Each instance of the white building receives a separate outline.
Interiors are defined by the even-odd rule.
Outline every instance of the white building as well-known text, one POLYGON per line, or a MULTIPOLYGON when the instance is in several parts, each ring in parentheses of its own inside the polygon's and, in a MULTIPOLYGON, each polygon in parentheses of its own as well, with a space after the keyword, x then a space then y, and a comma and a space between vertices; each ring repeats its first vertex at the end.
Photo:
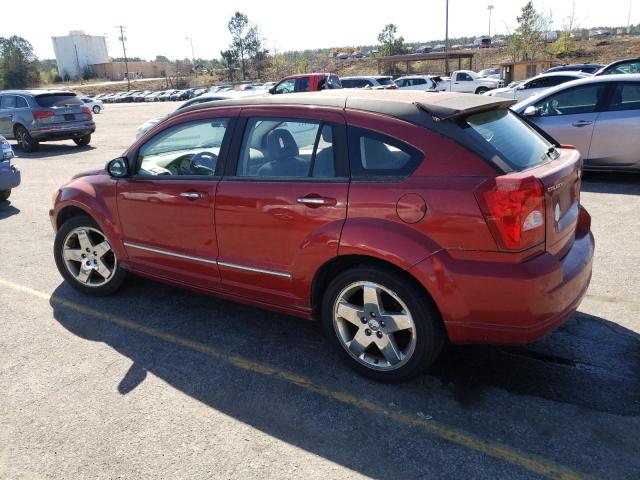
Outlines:
POLYGON ((63 78, 67 75, 73 79, 78 78, 82 73, 84 68, 89 65, 109 62, 105 36, 93 36, 85 34, 84 31, 71 31, 68 36, 56 37, 52 37, 53 43, 59 74, 63 78))

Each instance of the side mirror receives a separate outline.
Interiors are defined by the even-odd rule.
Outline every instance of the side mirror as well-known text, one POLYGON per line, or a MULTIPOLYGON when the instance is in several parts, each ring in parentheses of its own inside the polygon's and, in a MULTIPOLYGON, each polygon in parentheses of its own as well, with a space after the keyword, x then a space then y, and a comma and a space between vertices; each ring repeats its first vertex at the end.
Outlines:
POLYGON ((276 86, 274 86, 272 87, 268 90, 270 94, 276 94, 276 86))
POLYGON ((123 157, 119 157, 108 162, 106 168, 107 171, 111 177, 118 178, 123 178, 129 176, 129 166, 127 158, 123 157))
POLYGON ((537 111, 535 107, 532 105, 530 105, 524 110, 523 115, 529 117, 534 117, 537 115, 537 111))

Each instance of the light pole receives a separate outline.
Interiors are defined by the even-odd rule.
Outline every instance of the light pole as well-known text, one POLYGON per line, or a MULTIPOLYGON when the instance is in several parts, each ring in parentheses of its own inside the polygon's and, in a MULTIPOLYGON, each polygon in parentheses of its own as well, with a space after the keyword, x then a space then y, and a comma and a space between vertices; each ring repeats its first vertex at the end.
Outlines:
POLYGON ((493 5, 489 5, 488 4, 487 9, 489 12, 489 24, 488 33, 488 37, 491 38, 491 21, 492 11, 494 8, 494 6, 493 5))
POLYGON ((195 58, 193 44, 192 37, 186 37, 185 40, 189 40, 190 42, 192 57, 192 67, 194 70, 195 73, 195 58))

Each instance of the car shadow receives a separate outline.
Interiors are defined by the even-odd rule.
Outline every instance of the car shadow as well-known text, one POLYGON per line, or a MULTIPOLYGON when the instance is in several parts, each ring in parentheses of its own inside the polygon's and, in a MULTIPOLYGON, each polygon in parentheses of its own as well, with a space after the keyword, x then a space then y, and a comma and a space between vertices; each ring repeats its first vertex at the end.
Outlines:
POLYGON ((598 193, 624 194, 629 195, 640 195, 640 174, 636 173, 608 172, 602 172, 584 171, 581 189, 583 192, 598 193))
POLYGON ((71 142, 72 143, 41 143, 37 151, 29 153, 23 151, 19 145, 14 145, 13 147, 17 156, 16 160, 25 159, 41 159, 53 157, 61 155, 71 155, 85 153, 95 149, 95 147, 90 145, 86 146, 78 146, 71 142))
POLYGON ((0 220, 16 215, 20 212, 20 209, 12 205, 10 200, 0 201, 0 220))

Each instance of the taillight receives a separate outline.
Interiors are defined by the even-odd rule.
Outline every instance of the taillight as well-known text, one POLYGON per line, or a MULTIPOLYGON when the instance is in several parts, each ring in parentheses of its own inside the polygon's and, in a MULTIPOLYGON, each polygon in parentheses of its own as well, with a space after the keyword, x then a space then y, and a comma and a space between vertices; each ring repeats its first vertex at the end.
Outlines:
POLYGON ((33 114, 34 118, 38 120, 42 120, 55 116, 55 113, 51 111, 34 111, 33 114))
POLYGON ((90 115, 91 117, 92 111, 87 107, 83 107, 82 109, 82 113, 85 114, 90 115))
POLYGON ((540 181, 534 177, 528 177, 521 179, 514 179, 507 176, 502 176, 483 183, 477 190, 475 194, 489 228, 500 249, 510 251, 521 251, 544 242, 545 238, 545 215, 544 190, 540 181))

